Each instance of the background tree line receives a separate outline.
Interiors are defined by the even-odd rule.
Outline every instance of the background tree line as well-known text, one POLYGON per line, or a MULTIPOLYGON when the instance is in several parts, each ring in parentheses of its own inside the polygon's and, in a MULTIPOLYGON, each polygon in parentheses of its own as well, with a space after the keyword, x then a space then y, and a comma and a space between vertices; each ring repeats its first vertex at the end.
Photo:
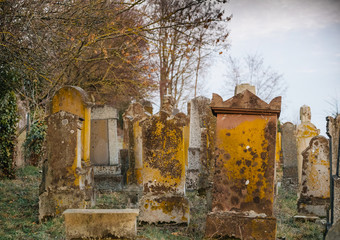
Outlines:
POLYGON ((97 103, 109 103, 120 109, 125 107, 128 103, 149 97, 158 92, 160 103, 166 94, 174 97, 176 106, 190 94, 196 94, 199 76, 207 62, 209 55, 227 47, 227 24, 231 17, 225 15, 223 10, 227 1, 223 0, 129 0, 124 1, 112 0, 5 0, 0 2, 0 92, 5 94, 10 92, 28 103, 31 111, 32 121, 44 119, 47 106, 55 92, 61 87, 67 85, 80 86, 95 97, 97 103))

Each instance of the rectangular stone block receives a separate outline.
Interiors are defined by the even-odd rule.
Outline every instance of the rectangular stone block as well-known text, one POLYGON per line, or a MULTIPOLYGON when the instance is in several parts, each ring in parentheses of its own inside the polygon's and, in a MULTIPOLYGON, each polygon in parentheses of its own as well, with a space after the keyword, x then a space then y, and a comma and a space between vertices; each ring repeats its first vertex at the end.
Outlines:
POLYGON ((339 177, 335 177, 334 182, 334 202, 333 209, 334 223, 340 220, 340 179, 339 177))
POLYGON ((65 224, 66 240, 75 239, 104 238, 125 238, 132 239, 136 237, 137 233, 137 222, 136 220, 139 213, 139 209, 69 209, 63 212, 65 220, 64 224, 65 224))
POLYGON ((206 226, 206 231, 205 238, 214 238, 219 239, 225 236, 229 236, 231 238, 246 240, 261 240, 276 239, 276 219, 273 217, 249 216, 245 216, 240 214, 234 213, 211 213, 207 215, 206 226))

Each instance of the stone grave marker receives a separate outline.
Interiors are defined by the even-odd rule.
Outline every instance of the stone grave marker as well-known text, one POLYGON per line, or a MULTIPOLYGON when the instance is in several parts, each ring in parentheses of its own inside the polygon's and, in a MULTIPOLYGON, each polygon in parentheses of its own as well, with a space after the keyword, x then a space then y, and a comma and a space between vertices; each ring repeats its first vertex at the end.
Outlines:
POLYGON ((290 122, 287 122, 282 125, 281 129, 282 133, 282 143, 283 165, 283 186, 286 188, 291 188, 297 190, 298 184, 298 167, 297 154, 296 131, 296 126, 290 122))
POLYGON ((302 153, 309 145, 310 140, 315 136, 319 135, 320 131, 316 128, 314 124, 311 123, 311 110, 309 106, 303 105, 300 109, 300 118, 301 122, 297 127, 296 131, 297 141, 297 145, 298 173, 298 178, 300 188, 301 186, 301 180, 302 172, 303 158, 302 153))
POLYGON ((94 204, 93 179, 93 173, 89 158, 89 126, 90 114, 90 106, 92 105, 86 94, 82 89, 75 87, 64 87, 59 90, 52 99, 52 104, 51 114, 47 119, 47 127, 46 144, 47 158, 43 165, 43 175, 39 193, 39 221, 61 214, 65 209, 72 208, 86 208, 94 204))
POLYGON ((340 169, 339 143, 340 137, 340 113, 334 118, 330 116, 326 118, 327 122, 327 134, 330 139, 330 149, 332 154, 331 157, 331 179, 333 182, 333 190, 334 194, 331 199, 332 205, 331 214, 333 224, 340 221, 340 173, 339 175, 340 169))
POLYGON ((141 122, 143 143, 143 196, 140 201, 140 212, 139 221, 149 223, 162 223, 189 224, 189 203, 185 196, 185 167, 186 165, 184 141, 184 126, 188 124, 188 120, 185 114, 179 113, 174 116, 170 114, 172 108, 167 106, 164 111, 162 108, 159 113, 148 118, 141 122))
POLYGON ((223 102, 220 96, 214 93, 211 105, 212 111, 217 117, 215 147, 215 170, 213 188, 212 210, 207 216, 205 237, 209 238, 230 237, 245 239, 276 239, 276 220, 273 216, 275 165, 276 136, 277 128, 277 119, 280 113, 281 103, 281 97, 277 97, 267 104, 250 91, 246 90, 223 102))
POLYGON ((327 210, 329 206, 330 198, 330 183, 329 181, 330 177, 329 148, 328 141, 325 137, 321 136, 317 136, 312 138, 308 147, 302 152, 303 158, 302 182, 300 192, 298 203, 298 209, 299 213, 310 215, 315 215, 321 217, 327 217, 327 210))

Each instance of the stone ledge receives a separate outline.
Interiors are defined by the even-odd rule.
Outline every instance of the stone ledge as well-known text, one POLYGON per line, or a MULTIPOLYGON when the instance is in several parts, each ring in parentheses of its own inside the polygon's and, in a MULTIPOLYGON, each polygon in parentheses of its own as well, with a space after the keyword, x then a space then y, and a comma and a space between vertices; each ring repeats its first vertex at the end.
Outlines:
POLYGON ((114 238, 125 238, 132 239, 136 237, 137 233, 137 217, 139 214, 139 209, 69 209, 64 211, 66 239, 68 240, 73 239, 105 238, 109 237, 114 238))
POLYGON ((255 239, 260 240, 266 239, 269 240, 276 240, 276 218, 272 217, 258 217, 242 216, 242 214, 232 213, 228 212, 222 213, 216 212, 218 213, 211 213, 207 215, 205 238, 222 238, 226 237, 235 238, 239 238, 245 240, 255 239))

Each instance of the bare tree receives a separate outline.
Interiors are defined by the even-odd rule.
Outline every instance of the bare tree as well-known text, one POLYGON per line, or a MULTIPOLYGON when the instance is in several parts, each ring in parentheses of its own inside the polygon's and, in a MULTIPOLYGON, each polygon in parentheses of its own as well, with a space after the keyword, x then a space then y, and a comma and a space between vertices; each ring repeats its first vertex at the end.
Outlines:
POLYGON ((193 0, 187 1, 165 0, 150 0, 150 9, 147 10, 148 15, 153 17, 149 20, 154 23, 149 29, 147 37, 150 43, 150 48, 154 70, 154 75, 158 80, 160 101, 162 102, 163 96, 167 94, 172 96, 175 100, 175 104, 178 108, 179 103, 189 94, 196 93, 197 89, 199 73, 206 64, 207 57, 213 52, 218 50, 219 46, 225 48, 227 44, 226 39, 228 35, 227 23, 231 17, 225 16, 222 5, 228 1, 211 1, 203 0, 199 1, 193 0))
POLYGON ((263 57, 260 55, 255 54, 253 55, 248 55, 241 60, 234 58, 229 55, 225 60, 226 65, 227 69, 225 85, 225 89, 228 95, 232 96, 234 93, 235 86, 242 83, 248 83, 255 86, 256 90, 256 94, 262 99, 268 102, 277 96, 283 96, 287 89, 287 85, 284 80, 283 75, 277 72, 270 67, 265 65, 263 57))

